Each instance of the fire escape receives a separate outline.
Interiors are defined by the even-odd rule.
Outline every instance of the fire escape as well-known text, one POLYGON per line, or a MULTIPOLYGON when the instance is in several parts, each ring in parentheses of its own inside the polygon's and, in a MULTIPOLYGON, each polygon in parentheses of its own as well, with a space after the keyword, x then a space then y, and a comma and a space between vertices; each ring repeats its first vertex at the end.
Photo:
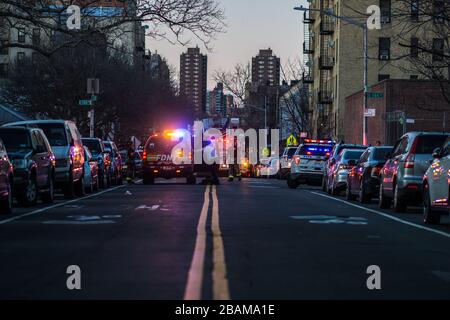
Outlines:
POLYGON ((303 51, 305 59, 304 60, 305 70, 302 76, 303 83, 310 84, 314 83, 313 77, 313 73, 312 64, 314 52, 314 34, 310 31, 310 27, 314 24, 315 20, 314 16, 312 15, 310 11, 304 11, 304 17, 303 21, 305 25, 304 28, 304 36, 303 51))
MULTIPOLYGON (((324 130, 328 130, 330 125, 330 105, 332 105, 334 99, 332 75, 335 64, 333 35, 335 28, 335 19, 325 14, 323 10, 333 10, 333 0, 320 0, 320 7, 321 11, 320 18, 320 43, 319 70, 320 77, 319 82, 318 103, 319 101, 319 122, 324 130)), ((322 135, 327 135, 329 132, 323 132, 322 135)))

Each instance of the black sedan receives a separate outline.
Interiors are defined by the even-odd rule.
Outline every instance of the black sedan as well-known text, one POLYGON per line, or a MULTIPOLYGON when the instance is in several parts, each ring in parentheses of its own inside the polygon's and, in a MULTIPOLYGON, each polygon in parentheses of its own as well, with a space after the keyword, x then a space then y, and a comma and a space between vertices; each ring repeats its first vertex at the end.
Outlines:
POLYGON ((392 147, 388 146, 383 146, 381 147, 370 147, 362 154, 360 160, 351 164, 356 166, 354 166, 349 173, 347 180, 347 185, 346 196, 347 200, 353 200, 359 198, 360 203, 366 203, 370 202, 373 196, 378 194, 380 182, 380 173, 387 160, 386 159, 387 155, 392 151, 392 147))

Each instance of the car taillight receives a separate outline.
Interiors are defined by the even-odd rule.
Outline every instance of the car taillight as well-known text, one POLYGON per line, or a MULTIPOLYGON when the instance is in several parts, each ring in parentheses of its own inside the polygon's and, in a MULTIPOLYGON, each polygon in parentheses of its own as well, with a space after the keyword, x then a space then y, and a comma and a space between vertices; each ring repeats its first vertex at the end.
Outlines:
POLYGON ((410 151, 409 152, 408 156, 406 158, 405 168, 408 169, 414 169, 415 155, 417 147, 418 142, 418 138, 416 138, 415 141, 414 141, 410 151))
POLYGON ((375 167, 372 169, 371 176, 374 177, 379 177, 380 173, 382 169, 381 167, 375 167))
POLYGON ((296 155, 292 157, 294 158, 293 159, 298 166, 300 163, 300 156, 296 155))
POLYGON ((147 161, 147 152, 145 151, 144 150, 143 155, 142 157, 144 161, 147 161))

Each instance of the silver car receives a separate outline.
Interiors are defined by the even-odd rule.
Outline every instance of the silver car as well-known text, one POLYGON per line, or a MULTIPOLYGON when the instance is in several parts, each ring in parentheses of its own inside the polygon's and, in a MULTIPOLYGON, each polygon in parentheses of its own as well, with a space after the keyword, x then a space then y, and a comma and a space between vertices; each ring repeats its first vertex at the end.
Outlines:
POLYGON ((437 224, 440 222, 441 214, 449 214, 450 208, 450 201, 449 203, 450 196, 449 192, 450 188, 450 138, 449 136, 443 146, 434 150, 433 155, 434 160, 426 172, 423 181, 423 219, 425 224, 437 224))
POLYGON ((406 211, 408 205, 419 204, 422 202, 422 187, 424 174, 428 169, 433 159, 432 154, 435 149, 441 147, 448 137, 450 133, 434 132, 412 132, 404 135, 396 144, 380 174, 380 188, 379 207, 385 209, 390 208, 392 202, 395 212, 402 212, 406 211))
POLYGON ((328 175, 327 192, 333 195, 338 195, 342 191, 346 190, 347 184, 347 180, 349 171, 353 168, 357 160, 359 160, 361 156, 365 151, 361 149, 343 149, 339 155, 336 159, 336 164, 332 167, 332 171, 328 175))

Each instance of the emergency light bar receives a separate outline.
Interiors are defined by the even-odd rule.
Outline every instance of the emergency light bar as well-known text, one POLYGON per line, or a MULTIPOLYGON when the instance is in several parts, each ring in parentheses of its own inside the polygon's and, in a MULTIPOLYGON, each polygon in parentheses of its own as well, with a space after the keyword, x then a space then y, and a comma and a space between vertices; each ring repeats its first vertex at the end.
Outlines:
POLYGON ((326 144, 330 144, 334 143, 333 141, 329 140, 321 140, 309 139, 305 139, 304 142, 307 143, 315 143, 326 144))

